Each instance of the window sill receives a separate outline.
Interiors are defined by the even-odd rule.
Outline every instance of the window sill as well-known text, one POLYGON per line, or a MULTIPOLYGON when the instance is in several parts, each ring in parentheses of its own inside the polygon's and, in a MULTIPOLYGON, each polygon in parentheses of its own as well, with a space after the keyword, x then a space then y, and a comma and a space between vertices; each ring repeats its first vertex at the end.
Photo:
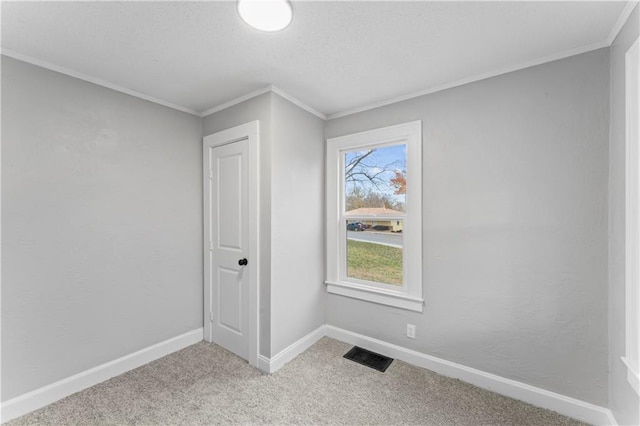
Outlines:
POLYGON ((395 292, 387 291, 370 287, 362 286, 355 284, 348 284, 337 282, 326 281, 327 289, 328 293, 336 294, 357 299, 417 312, 423 312, 424 300, 395 292))
POLYGON ((637 394, 640 396, 640 373, 634 370, 632 362, 626 357, 621 357, 622 362, 623 362, 627 369, 627 378, 630 384, 637 394))

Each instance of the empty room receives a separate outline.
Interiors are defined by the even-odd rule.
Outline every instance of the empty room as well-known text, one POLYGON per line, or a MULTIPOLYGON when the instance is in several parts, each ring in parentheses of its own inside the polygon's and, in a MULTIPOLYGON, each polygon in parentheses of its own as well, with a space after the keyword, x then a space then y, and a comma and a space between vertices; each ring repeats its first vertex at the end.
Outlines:
POLYGON ((0 423, 11 425, 409 424, 426 425, 640 425, 640 7, 636 1, 343 1, 231 0, 223 1, 1 1, 1 246, 0 423))

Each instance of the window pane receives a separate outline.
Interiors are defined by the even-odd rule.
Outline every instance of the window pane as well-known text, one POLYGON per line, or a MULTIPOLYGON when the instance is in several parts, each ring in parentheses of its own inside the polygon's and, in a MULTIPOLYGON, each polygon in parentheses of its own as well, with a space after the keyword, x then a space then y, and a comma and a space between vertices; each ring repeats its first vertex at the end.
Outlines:
POLYGON ((345 190, 344 211, 346 215, 393 215, 404 214, 405 210, 406 176, 406 144, 378 147, 361 150, 345 152, 344 157, 345 170, 344 179, 345 190))
POLYGON ((403 282, 403 220, 386 220, 381 217, 374 220, 347 220, 346 245, 347 249, 346 270, 347 277, 376 282, 401 286, 403 282))

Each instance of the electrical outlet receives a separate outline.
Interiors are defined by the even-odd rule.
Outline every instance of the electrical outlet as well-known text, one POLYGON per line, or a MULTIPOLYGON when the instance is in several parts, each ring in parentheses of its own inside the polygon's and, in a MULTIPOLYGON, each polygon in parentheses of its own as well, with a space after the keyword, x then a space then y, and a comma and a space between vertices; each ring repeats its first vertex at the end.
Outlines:
POLYGON ((406 333, 409 338, 415 339, 415 335, 416 329, 415 325, 411 324, 407 324, 407 331, 406 333))

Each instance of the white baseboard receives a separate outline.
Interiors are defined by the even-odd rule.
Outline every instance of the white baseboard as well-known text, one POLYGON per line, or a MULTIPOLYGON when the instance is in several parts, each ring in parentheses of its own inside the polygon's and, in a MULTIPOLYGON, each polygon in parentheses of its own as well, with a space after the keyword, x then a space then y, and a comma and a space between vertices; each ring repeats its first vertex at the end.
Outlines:
MULTIPOLYGON (((552 410, 564 415, 596 425, 617 425, 611 410, 563 395, 415 351, 343 329, 328 325, 323 325, 297 341, 270 359, 263 356, 258 357, 258 369, 268 373, 274 373, 325 336, 374 351, 435 372, 450 377, 456 378, 494 392, 529 403, 536 406, 552 410)), ((204 329, 200 328, 149 347, 25 394, 2 403, 0 413, 0 421, 5 422, 45 406, 65 397, 201 341, 204 329)))
POLYGON ((305 351, 323 337, 325 336, 325 325, 323 325, 295 342, 271 358, 267 358, 261 355, 258 361, 258 365, 259 369, 267 373, 274 373, 296 357, 301 353, 305 351))
POLYGON ((14 398, 2 403, 0 411, 0 421, 5 422, 18 417, 45 406, 70 395, 136 368, 203 340, 203 328, 199 328, 114 360, 14 398))
POLYGON ((262 355, 259 355, 258 360, 258 366, 257 364, 258 369, 266 373, 270 373, 270 359, 262 355))
POLYGON ((610 410, 605 408, 563 395, 489 373, 432 356, 329 325, 326 325, 326 336, 376 352, 435 372, 442 375, 458 379, 485 389, 543 408, 555 411, 569 417, 597 425, 610 425, 616 423, 610 410))

